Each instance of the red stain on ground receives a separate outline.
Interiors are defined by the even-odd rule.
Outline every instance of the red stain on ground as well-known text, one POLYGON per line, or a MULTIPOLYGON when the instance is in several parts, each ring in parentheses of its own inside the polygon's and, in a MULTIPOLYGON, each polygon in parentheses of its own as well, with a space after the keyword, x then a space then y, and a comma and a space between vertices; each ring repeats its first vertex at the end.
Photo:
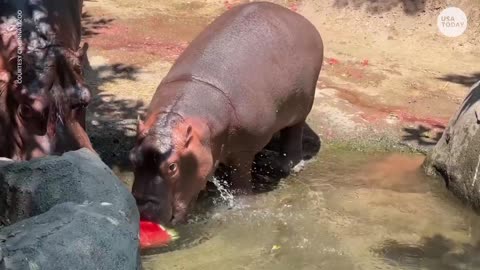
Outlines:
POLYGON ((402 122, 417 123, 422 123, 427 125, 431 127, 435 127, 444 129, 448 123, 449 119, 445 118, 431 117, 418 117, 405 111, 400 110, 392 112, 394 113, 399 117, 402 122))
POLYGON ((329 65, 334 65, 339 64, 339 61, 337 59, 333 58, 329 58, 328 57, 327 62, 329 65))
POLYGON ((449 120, 448 118, 432 117, 426 117, 416 116, 408 112, 407 108, 396 106, 390 106, 384 105, 374 102, 354 91, 345 88, 322 84, 318 88, 329 88, 337 90, 337 96, 346 101, 360 110, 360 116, 366 121, 370 123, 383 122, 389 117, 393 117, 397 118, 399 122, 407 124, 423 124, 432 127, 444 129, 449 120))
POLYGON ((327 72, 335 77, 339 77, 348 81, 369 85, 377 85, 387 77, 381 73, 376 73, 366 68, 369 64, 369 60, 365 59, 361 62, 341 61, 335 58, 327 58, 327 64, 324 69, 327 72))
POLYGON ((95 37, 88 40, 91 45, 106 50, 118 50, 144 53, 158 56, 162 59, 170 61, 175 60, 183 51, 188 46, 187 42, 178 42, 170 41, 157 37, 136 37, 130 33, 133 31, 122 25, 115 25, 101 30, 101 35, 95 37))
MULTIPOLYGON (((88 37, 87 40, 93 47, 105 50, 109 50, 116 53, 121 52, 127 52, 131 55, 134 54, 138 55, 140 59, 144 56, 152 55, 159 60, 173 61, 181 54, 188 44, 209 22, 209 18, 205 17, 184 17, 180 18, 166 15, 164 16, 148 16, 139 18, 120 20, 116 20, 109 24, 102 26, 102 28, 96 29, 97 33, 96 35, 88 37)), ((132 58, 136 59, 137 55, 132 58)))
POLYGON ((353 78, 357 80, 363 79, 365 75, 364 74, 363 70, 361 70, 352 66, 348 67, 347 66, 344 70, 344 74, 348 77, 353 78))
POLYGON ((298 6, 296 2, 295 2, 291 4, 289 8, 291 8, 289 9, 295 12, 297 12, 298 8, 298 6))

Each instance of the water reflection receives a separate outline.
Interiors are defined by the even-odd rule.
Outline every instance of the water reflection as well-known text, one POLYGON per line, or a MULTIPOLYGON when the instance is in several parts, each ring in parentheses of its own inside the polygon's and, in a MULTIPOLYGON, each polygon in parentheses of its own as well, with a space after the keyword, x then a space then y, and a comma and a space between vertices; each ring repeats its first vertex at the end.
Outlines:
POLYGON ((400 243, 395 240, 387 240, 378 248, 373 251, 387 258, 387 262, 393 262, 409 269, 449 270, 480 269, 480 259, 478 255, 480 252, 480 242, 473 243, 458 243, 440 234, 437 234, 431 237, 423 237, 419 244, 414 245, 406 243, 400 243))

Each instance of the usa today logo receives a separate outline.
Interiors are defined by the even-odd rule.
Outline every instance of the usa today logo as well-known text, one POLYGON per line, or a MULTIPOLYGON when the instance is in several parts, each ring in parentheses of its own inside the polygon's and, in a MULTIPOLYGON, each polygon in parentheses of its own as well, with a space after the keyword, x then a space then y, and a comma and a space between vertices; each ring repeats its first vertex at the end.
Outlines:
POLYGON ((448 7, 441 12, 437 18, 437 25, 440 32, 444 35, 448 37, 457 37, 463 34, 467 27, 467 18, 464 12, 460 9, 456 7, 448 7))

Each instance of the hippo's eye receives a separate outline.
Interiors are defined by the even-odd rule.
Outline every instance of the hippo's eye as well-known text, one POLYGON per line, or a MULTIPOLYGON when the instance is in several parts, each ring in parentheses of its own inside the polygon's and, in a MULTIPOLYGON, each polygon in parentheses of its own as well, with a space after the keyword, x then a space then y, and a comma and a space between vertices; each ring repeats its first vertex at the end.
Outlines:
POLYGON ((177 167, 176 163, 171 163, 168 168, 169 169, 169 173, 172 174, 176 172, 177 171, 177 167))

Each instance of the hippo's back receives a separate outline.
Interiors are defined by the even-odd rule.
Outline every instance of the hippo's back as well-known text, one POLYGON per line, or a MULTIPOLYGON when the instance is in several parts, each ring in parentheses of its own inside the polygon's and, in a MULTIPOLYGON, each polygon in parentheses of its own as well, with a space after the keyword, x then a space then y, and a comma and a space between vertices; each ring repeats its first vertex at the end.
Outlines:
POLYGON ((296 107, 304 110, 307 115, 313 102, 314 90, 323 59, 323 45, 319 33, 309 21, 300 15, 281 6, 266 2, 256 2, 238 6, 226 12, 215 20, 195 39, 178 59, 163 81, 164 83, 190 77, 214 86, 224 92, 234 106, 237 114, 245 123, 252 119, 262 118, 266 121, 274 121, 283 113, 288 114, 287 107, 296 107), (276 108, 277 114, 272 113, 272 108, 276 108))

